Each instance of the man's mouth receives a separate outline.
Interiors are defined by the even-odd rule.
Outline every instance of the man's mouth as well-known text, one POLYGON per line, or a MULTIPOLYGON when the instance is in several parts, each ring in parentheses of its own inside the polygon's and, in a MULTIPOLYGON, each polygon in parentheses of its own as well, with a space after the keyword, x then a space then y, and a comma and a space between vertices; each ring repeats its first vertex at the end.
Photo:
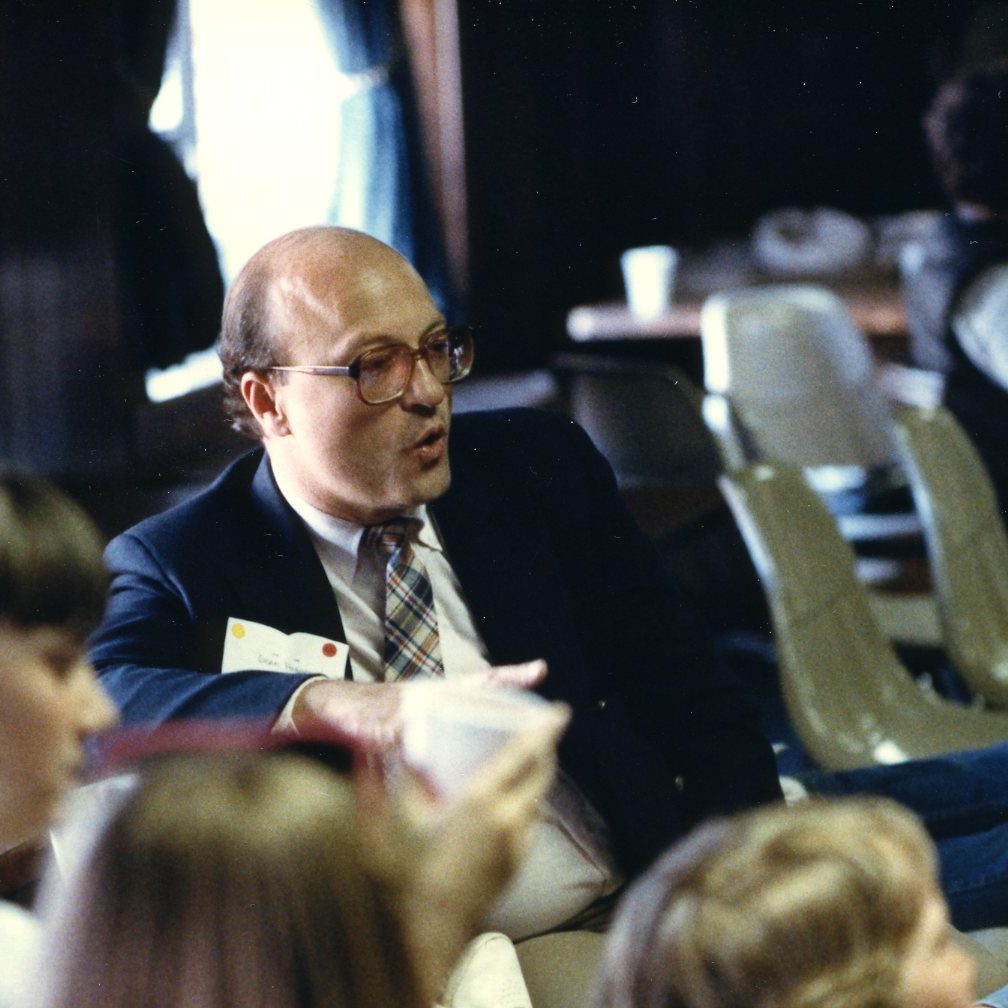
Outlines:
POLYGON ((440 458, 445 448, 447 437, 447 430, 444 425, 440 424, 432 427, 419 439, 413 444, 412 448, 420 457, 424 461, 433 461, 440 458))

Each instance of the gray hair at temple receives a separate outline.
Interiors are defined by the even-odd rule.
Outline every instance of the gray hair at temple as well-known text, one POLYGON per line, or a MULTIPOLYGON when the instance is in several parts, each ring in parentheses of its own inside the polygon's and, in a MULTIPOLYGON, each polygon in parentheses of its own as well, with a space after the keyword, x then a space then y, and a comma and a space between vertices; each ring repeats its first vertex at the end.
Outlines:
POLYGON ((310 228, 288 233, 264 245, 244 265, 229 287, 224 303, 221 329, 216 348, 221 361, 224 387, 224 408, 231 425, 237 432, 254 439, 259 439, 260 429, 244 400, 241 390, 241 377, 248 371, 265 371, 277 363, 274 334, 271 330, 269 301, 270 289, 276 274, 276 261, 282 255, 299 247, 307 236, 323 229, 310 228))

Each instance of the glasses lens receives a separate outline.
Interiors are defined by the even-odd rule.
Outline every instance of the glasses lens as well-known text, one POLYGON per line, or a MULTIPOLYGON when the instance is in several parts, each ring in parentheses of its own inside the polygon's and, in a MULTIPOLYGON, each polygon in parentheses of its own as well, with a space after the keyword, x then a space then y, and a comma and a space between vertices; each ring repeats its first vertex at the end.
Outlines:
MULTIPOLYGON (((400 343, 367 351, 358 359, 356 379, 361 399, 370 404, 380 404, 398 398, 407 388, 413 372, 415 353, 408 347, 400 343)), ((421 353, 434 379, 444 384, 455 382, 465 377, 471 369, 473 358, 473 344, 471 330, 467 327, 457 327, 433 334, 422 344, 421 353)))
POLYGON ((471 368, 473 356, 473 348, 471 330, 467 327, 456 327, 434 335, 424 344, 424 355, 433 376, 439 381, 445 384, 455 382, 466 376, 471 368))
POLYGON ((409 382, 413 365, 413 353, 408 347, 401 345, 392 345, 385 347, 379 347, 364 353, 358 360, 357 382, 361 397, 366 403, 377 404, 394 399, 403 393, 409 382))

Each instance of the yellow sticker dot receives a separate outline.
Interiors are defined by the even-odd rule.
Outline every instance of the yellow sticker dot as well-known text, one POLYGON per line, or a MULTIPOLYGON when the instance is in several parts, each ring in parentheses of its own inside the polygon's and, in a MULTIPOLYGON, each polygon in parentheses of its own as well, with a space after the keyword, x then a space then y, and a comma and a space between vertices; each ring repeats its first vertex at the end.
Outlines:
POLYGON ((245 629, 244 625, 240 623, 235 623, 232 628, 232 634, 237 638, 243 638, 245 635, 245 629))

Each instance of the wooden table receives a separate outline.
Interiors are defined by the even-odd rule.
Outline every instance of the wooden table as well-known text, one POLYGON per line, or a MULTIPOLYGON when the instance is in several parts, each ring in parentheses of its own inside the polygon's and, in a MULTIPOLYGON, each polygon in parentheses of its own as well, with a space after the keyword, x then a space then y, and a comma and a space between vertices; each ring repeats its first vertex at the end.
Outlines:
POLYGON ((700 315, 703 302, 713 293, 734 288, 784 284, 816 283, 835 292, 844 300, 855 322, 873 341, 904 343, 907 337, 907 324, 898 278, 895 272, 866 267, 857 273, 827 278, 771 278, 754 263, 746 241, 727 241, 703 250, 683 249, 676 280, 674 301, 665 312, 654 318, 642 318, 632 313, 624 302, 607 302, 577 306, 567 316, 567 334, 574 342, 692 340, 700 337, 700 315))
MULTIPOLYGON (((588 342, 612 340, 656 340, 697 339, 700 335, 700 313, 704 298, 687 295, 675 300, 665 312, 653 318, 642 318, 633 314, 624 302, 609 302, 577 306, 567 315, 567 334, 574 342, 588 342)), ((895 283, 866 282, 862 284, 826 284, 843 298, 856 324, 873 340, 906 340, 907 324, 900 291, 895 283)))

